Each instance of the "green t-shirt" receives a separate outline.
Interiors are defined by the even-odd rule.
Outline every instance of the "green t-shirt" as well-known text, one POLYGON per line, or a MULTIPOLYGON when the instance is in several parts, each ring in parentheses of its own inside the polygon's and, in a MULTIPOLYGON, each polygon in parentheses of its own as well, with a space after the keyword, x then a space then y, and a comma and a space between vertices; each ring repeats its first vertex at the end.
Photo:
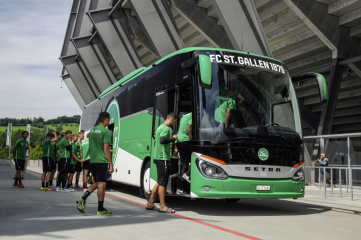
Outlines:
POLYGON ((81 149, 80 151, 82 143, 82 142, 79 141, 75 143, 76 149, 76 155, 78 158, 79 160, 80 158, 80 153, 81 149))
POLYGON ((235 109, 236 104, 234 100, 232 98, 226 97, 219 97, 219 106, 216 108, 215 113, 215 120, 219 122, 225 123, 225 119, 227 111, 228 108, 233 109, 235 109))
POLYGON ((84 160, 90 160, 89 149, 89 140, 84 140, 81 145, 80 147, 80 151, 82 151, 82 156, 84 160))
POLYGON ((45 139, 44 141, 43 139, 42 145, 43 157, 52 157, 52 153, 51 148, 52 139, 45 139))
POLYGON ((158 127, 158 128, 155 135, 155 142, 154 159, 157 160, 170 160, 170 143, 168 144, 161 144, 160 142, 160 138, 162 137, 169 138, 167 139, 172 138, 172 133, 168 126, 165 124, 163 124, 158 127))
POLYGON ((103 126, 101 125, 100 125, 93 127, 89 134, 89 149, 90 159, 91 163, 109 163, 107 158, 104 152, 104 144, 110 144, 111 142, 111 132, 103 126))
POLYGON ((14 159, 21 160, 25 160, 26 156, 26 151, 29 147, 29 143, 26 140, 20 139, 18 140, 17 140, 14 146, 16 149, 16 150, 15 154, 14 159))
POLYGON ((55 159, 54 158, 53 151, 55 154, 55 158, 56 156, 57 149, 56 142, 52 142, 50 145, 51 151, 51 158, 52 156, 53 160, 57 160, 55 159))
MULTIPOLYGON (((72 146, 71 150, 72 148, 71 152, 72 154, 73 152, 76 157, 77 155, 77 148, 76 143, 72 143, 71 146, 72 146)), ((74 159, 71 153, 71 155, 71 159, 70 164, 77 164, 78 162, 75 158, 74 159)))
POLYGON ((188 134, 187 129, 188 125, 192 125, 192 113, 187 113, 189 114, 184 115, 181 120, 179 125, 178 136, 178 142, 190 141, 190 138, 188 134))
POLYGON ((66 148, 67 145, 68 147, 69 143, 65 137, 63 138, 62 138, 58 145, 58 149, 60 150, 60 156, 58 157, 63 158, 70 158, 71 154, 70 155, 70 150, 69 152, 66 148))
POLYGON ((60 156, 58 152, 59 149, 60 151, 59 146, 59 144, 60 140, 57 144, 56 142, 56 149, 55 147, 56 151, 56 155, 57 161, 60 161, 60 156))

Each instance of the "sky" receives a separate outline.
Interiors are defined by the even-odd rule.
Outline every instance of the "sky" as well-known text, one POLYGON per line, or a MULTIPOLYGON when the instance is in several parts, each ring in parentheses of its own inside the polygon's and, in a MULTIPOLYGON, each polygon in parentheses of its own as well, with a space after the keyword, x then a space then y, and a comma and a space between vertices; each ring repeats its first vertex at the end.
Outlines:
POLYGON ((59 59, 72 4, 73 0, 0 0, 0 104, 0 118, 8 117, 12 118, 43 117, 45 120, 65 115, 68 116, 81 115, 81 109, 63 81, 61 89, 61 77, 62 65, 59 59))

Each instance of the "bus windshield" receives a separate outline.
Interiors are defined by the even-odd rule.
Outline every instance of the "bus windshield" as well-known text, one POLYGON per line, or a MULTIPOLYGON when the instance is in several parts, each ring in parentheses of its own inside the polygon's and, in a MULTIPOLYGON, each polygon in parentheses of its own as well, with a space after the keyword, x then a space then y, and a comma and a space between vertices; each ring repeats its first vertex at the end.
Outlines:
POLYGON ((282 64, 276 61, 258 57, 240 54, 221 52, 216 52, 214 54, 207 52, 212 62, 212 89, 205 89, 200 86, 198 91, 199 111, 199 140, 210 140, 217 143, 231 139, 253 136, 278 136, 293 142, 299 144, 302 137, 302 130, 299 110, 297 100, 291 79, 287 71, 282 64))

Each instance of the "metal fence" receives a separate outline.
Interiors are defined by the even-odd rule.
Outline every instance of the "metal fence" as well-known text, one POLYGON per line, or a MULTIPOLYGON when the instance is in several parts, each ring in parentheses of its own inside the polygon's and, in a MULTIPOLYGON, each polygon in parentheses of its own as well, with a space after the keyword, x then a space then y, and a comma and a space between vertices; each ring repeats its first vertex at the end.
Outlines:
POLYGON ((361 133, 353 133, 349 134, 345 134, 323 135, 303 137, 305 145, 304 149, 306 178, 309 185, 316 185, 316 173, 318 173, 318 177, 319 189, 321 190, 321 184, 322 180, 324 184, 323 187, 324 197, 327 197, 326 191, 327 185, 327 179, 326 174, 323 174, 323 179, 320 179, 322 168, 324 172, 329 172, 330 176, 329 182, 331 185, 331 194, 333 194, 334 184, 337 183, 340 190, 340 197, 342 197, 343 179, 345 179, 345 184, 346 192, 351 192, 351 201, 354 197, 353 193, 354 183, 359 183, 361 179, 361 172, 356 170, 361 170, 361 133), (315 161, 317 157, 314 153, 318 146, 319 148, 319 153, 324 153, 329 160, 329 166, 315 166, 315 161), (335 175, 338 175, 338 179, 335 179, 335 175), (333 162, 342 164, 334 164, 333 162), (314 170, 318 169, 318 171, 314 170))

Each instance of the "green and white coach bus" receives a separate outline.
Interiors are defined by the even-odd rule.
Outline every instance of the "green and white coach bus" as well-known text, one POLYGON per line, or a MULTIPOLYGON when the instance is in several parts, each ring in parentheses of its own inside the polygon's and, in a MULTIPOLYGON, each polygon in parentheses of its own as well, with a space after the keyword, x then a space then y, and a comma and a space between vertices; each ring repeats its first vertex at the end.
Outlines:
MULTIPOLYGON (((97 124, 98 114, 103 111, 109 112, 111 117, 110 129, 112 133, 112 156, 114 167, 113 180, 139 187, 141 195, 149 198, 152 189, 156 182, 157 176, 156 166, 152 163, 155 129, 164 122, 168 112, 173 112, 180 117, 172 130, 177 134, 177 128, 183 115, 192 112, 193 132, 191 166, 191 182, 186 197, 231 199, 250 198, 299 198, 304 196, 305 185, 303 163, 302 127, 298 103, 293 82, 314 78, 319 89, 321 103, 328 99, 327 85, 323 76, 315 73, 306 73, 291 78, 285 65, 276 59, 245 52, 224 49, 206 48, 184 48, 161 59, 151 66, 138 69, 123 78, 103 92, 98 99, 83 108, 80 130, 86 133, 97 124), (231 98, 234 102, 225 109, 223 103, 231 98)), ((176 157, 171 157, 171 176, 166 190, 168 195, 176 195, 181 163, 176 157)))

